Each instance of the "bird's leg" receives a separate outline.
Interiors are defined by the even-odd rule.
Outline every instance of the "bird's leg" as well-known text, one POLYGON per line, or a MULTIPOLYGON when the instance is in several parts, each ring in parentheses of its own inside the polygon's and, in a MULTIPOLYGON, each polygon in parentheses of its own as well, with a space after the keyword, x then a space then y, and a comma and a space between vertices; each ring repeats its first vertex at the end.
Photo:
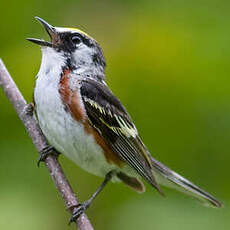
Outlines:
POLYGON ((47 146, 40 151, 40 155, 38 160, 37 163, 38 167, 39 167, 41 162, 45 160, 48 155, 53 155, 57 157, 61 154, 55 150, 52 146, 47 146))
POLYGON ((86 201, 81 204, 80 204, 77 205, 70 208, 77 208, 72 215, 69 221, 69 224, 79 218, 82 213, 83 213, 88 209, 92 202, 103 189, 112 178, 114 174, 114 171, 111 171, 107 173, 103 182, 102 183, 93 195, 86 201))

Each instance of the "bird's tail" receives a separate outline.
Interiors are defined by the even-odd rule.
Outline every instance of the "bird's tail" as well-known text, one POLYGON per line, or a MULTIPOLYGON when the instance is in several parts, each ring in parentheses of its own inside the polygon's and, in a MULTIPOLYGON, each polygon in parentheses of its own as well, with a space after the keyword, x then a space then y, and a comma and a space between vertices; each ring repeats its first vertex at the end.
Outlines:
POLYGON ((191 196, 200 200, 203 204, 207 206, 218 207, 222 207, 223 205, 216 199, 213 196, 201 189, 197 186, 180 175, 153 158, 151 157, 152 164, 155 172, 156 172, 156 179, 159 184, 165 185, 165 186, 174 188, 191 196))

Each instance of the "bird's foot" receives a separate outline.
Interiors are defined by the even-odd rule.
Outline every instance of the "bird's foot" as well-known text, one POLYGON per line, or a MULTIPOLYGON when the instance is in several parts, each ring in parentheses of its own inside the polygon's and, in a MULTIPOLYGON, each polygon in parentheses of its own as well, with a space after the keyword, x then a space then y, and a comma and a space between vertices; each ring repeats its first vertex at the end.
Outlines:
POLYGON ((81 215, 82 214, 87 210, 92 202, 98 195, 108 183, 112 178, 112 177, 115 172, 113 169, 112 171, 108 172, 105 177, 104 181, 102 183, 95 192, 88 200, 81 204, 71 206, 69 209, 72 210, 74 210, 72 215, 69 221, 69 224, 78 219, 81 215))
POLYGON ((35 107, 33 102, 30 103, 25 106, 25 113, 30 116, 32 116, 34 111, 34 107, 35 107))
POLYGON ((70 224, 78 219, 81 215, 82 214, 89 208, 91 202, 88 200, 81 204, 79 204, 71 208, 75 208, 75 209, 70 219, 69 220, 69 224, 70 224))
POLYGON ((37 166, 39 167, 41 162, 45 162, 43 161, 48 157, 46 156, 53 155, 57 157, 59 154, 52 146, 48 146, 44 148, 40 151, 40 155, 39 158, 37 162, 37 166))

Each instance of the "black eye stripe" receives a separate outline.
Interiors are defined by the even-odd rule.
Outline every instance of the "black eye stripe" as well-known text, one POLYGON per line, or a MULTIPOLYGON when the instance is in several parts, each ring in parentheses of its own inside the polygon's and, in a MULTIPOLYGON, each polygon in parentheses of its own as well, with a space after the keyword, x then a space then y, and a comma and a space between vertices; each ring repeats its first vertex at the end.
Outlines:
POLYGON ((82 39, 83 39, 83 38, 82 34, 78 33, 70 33, 68 34, 67 35, 67 36, 71 36, 72 37, 76 36, 82 39))
POLYGON ((80 44, 82 41, 83 40, 79 37, 81 36, 75 35, 74 34, 71 38, 72 42, 75 44, 80 44))
POLYGON ((66 36, 68 36, 72 37, 71 38, 75 36, 79 37, 83 43, 89 47, 92 47, 93 45, 92 41, 85 36, 80 33, 71 33, 66 36))
MULTIPOLYGON (((82 34, 78 32, 60 32, 59 34, 60 44, 61 45, 57 46, 57 50, 63 50, 67 52, 72 52, 77 49, 78 49, 77 43, 73 42, 72 38, 75 36, 80 38, 81 39, 81 43, 88 47, 97 49, 98 45, 99 46, 95 40, 86 36, 87 35, 82 34)), ((100 47, 99 48, 100 50, 100 47)))

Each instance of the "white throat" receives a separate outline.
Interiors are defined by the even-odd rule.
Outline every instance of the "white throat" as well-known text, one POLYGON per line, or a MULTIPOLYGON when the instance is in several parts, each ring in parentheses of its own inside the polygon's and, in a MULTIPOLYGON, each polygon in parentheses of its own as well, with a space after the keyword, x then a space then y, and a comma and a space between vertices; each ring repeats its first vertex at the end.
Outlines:
POLYGON ((37 76, 38 78, 41 77, 47 76, 60 77, 60 75, 62 72, 64 66, 66 66, 66 58, 63 52, 58 52, 52 48, 50 47, 42 47, 42 59, 40 69, 37 76))
POLYGON ((70 59, 71 63, 75 68, 74 67, 73 73, 81 75, 89 76, 90 75, 104 75, 104 71, 103 67, 99 66, 94 66, 96 65, 92 62, 91 55, 92 55, 91 50, 83 50, 79 49, 74 53, 71 56, 67 54, 62 51, 59 51, 59 52, 54 49, 50 47, 42 47, 42 59, 40 69, 37 76, 38 78, 41 76, 46 76, 51 75, 56 77, 61 75, 60 74, 62 73, 64 67, 67 66, 67 62, 68 58, 70 59))

